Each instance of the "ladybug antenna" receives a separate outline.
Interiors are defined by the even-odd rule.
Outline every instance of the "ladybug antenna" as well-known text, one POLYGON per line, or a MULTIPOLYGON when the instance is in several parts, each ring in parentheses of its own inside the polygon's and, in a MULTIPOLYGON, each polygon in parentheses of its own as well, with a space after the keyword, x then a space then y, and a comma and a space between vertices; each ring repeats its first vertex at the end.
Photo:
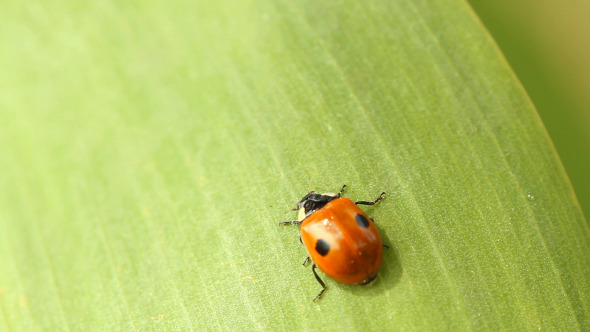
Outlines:
POLYGON ((307 191, 308 195, 310 192, 311 184, 311 180, 312 179, 308 178, 308 187, 307 191))

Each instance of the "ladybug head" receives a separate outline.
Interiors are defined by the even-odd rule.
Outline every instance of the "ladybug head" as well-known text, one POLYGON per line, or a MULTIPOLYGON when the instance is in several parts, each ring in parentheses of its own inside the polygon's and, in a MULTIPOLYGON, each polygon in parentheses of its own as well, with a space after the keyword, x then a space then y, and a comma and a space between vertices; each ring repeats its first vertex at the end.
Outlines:
POLYGON ((302 198, 297 204, 297 209, 299 210, 303 209, 305 216, 307 216, 326 205, 329 202, 340 197, 340 194, 334 194, 330 193, 326 194, 319 194, 313 191, 311 191, 302 198))

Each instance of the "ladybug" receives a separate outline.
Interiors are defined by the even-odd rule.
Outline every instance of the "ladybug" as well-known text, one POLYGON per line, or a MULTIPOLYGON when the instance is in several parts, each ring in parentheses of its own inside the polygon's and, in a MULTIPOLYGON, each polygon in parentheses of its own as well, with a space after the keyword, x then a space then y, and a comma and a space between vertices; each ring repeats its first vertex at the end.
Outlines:
POLYGON ((305 247, 309 255, 304 261, 303 266, 311 259, 312 263, 312 271, 316 279, 323 288, 313 301, 319 300, 327 288, 325 284, 316 272, 316 267, 335 280, 346 284, 367 285, 374 281, 380 269, 383 258, 383 246, 381 236, 372 219, 356 205, 374 205, 382 199, 386 193, 384 191, 375 201, 360 201, 354 202, 348 198, 341 197, 346 185, 344 185, 337 194, 331 193, 320 194, 313 191, 309 192, 297 203, 298 221, 285 221, 278 224, 283 225, 293 224, 301 226, 300 240, 305 247))

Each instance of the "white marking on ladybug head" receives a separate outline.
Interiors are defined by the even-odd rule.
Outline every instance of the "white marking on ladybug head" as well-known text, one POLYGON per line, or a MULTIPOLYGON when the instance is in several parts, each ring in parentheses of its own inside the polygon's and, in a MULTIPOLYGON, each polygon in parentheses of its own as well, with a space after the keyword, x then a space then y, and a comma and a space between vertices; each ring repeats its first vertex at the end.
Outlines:
POLYGON ((306 214, 305 209, 306 208, 302 207, 298 210, 298 221, 303 221, 304 218, 305 220, 306 214))

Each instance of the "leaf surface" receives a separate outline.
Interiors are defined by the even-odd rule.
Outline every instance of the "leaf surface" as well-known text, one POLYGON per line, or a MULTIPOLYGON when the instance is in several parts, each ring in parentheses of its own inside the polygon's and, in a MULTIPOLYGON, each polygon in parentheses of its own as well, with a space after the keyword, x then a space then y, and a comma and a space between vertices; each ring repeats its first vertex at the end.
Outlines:
POLYGON ((8 2, 0 13, 0 141, 3 147, 0 162, 0 330, 416 330, 590 329, 590 232, 554 148, 526 94, 472 11, 461 1, 227 1, 195 3, 151 0, 126 3, 102 2, 49 4, 8 2), (389 248, 377 283, 368 287, 342 285, 325 278, 329 289, 318 304, 311 301, 320 289, 309 268, 300 266, 306 256, 296 227, 278 226, 278 222, 296 218, 291 208, 307 191, 307 178, 316 191, 333 191, 347 183, 347 197, 372 200, 382 191, 389 193, 385 200, 364 210, 375 219, 389 248))

